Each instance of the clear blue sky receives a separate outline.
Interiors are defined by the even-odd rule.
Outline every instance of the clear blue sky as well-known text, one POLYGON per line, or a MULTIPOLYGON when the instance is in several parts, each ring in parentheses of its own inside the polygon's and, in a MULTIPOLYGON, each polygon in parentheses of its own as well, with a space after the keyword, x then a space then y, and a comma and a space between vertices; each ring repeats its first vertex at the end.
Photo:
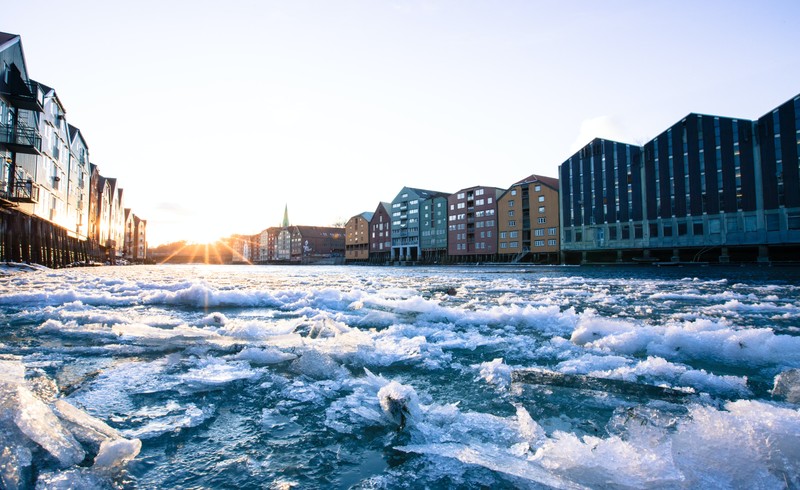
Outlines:
POLYGON ((117 177, 125 192, 126 206, 148 221, 150 245, 182 239, 204 240, 236 233, 254 233, 280 223, 286 203, 293 224, 327 225, 376 208, 379 201, 391 201, 403 185, 447 192, 475 185, 505 187, 533 173, 556 177, 558 165, 595 136, 642 144, 690 112, 755 119, 800 92, 800 1, 437 1, 322 1, 31 1, 5 2, 0 17, 0 30, 21 35, 31 77, 55 88, 66 107, 68 121, 85 132, 92 160, 106 176, 117 177))

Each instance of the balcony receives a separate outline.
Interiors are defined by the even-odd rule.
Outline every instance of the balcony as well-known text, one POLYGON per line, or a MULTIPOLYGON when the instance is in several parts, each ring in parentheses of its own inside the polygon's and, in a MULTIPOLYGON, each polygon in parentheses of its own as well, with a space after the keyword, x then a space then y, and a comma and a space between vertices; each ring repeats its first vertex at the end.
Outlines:
POLYGON ((8 189, 8 184, 4 182, 0 183, 0 187, 5 199, 12 202, 21 203, 37 203, 39 200, 39 186, 30 179, 25 180, 19 180, 14 183, 13 188, 8 189))
POLYGON ((11 72, 9 82, 5 87, 2 94, 9 102, 12 106, 20 109, 38 112, 43 112, 44 100, 44 93, 37 83, 31 81, 26 82, 20 77, 19 72, 15 73, 11 72))
POLYGON ((0 124, 0 145, 4 145, 7 149, 13 152, 31 154, 39 154, 41 151, 42 138, 37 129, 21 126, 15 127, 8 125, 0 124))

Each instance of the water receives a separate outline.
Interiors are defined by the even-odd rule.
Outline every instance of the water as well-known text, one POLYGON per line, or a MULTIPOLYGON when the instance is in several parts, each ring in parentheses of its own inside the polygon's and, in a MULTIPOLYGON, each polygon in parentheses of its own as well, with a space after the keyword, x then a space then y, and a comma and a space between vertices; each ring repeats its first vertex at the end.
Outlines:
POLYGON ((720 267, 537 268, 485 267, 450 268, 138 266, 63 270, 0 269, 0 379, 26 386, 50 408, 59 398, 109 426, 130 444, 110 455, 116 462, 111 469, 100 468, 88 447, 84 461, 58 461, 9 422, 21 414, 32 421, 33 431, 51 435, 41 412, 0 403, 0 474, 7 487, 44 487, 193 488, 800 488, 800 413, 794 397, 772 395, 775 376, 800 365, 800 284, 796 269, 720 267), (512 370, 533 367, 676 388, 693 393, 680 401, 551 386, 533 386, 510 382, 512 370))

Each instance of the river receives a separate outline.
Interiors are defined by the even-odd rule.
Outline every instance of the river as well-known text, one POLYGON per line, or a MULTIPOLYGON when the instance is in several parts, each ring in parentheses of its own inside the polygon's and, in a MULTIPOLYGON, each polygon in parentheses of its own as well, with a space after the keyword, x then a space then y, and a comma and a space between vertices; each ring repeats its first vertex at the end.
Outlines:
POLYGON ((21 266, 0 268, 0 370, 0 384, 24 402, 31 394, 42 404, 0 402, 0 475, 10 488, 278 488, 800 488, 800 389, 788 375, 800 366, 800 276, 797 269, 774 267, 491 267, 319 267, 164 265, 52 270, 21 266), (102 422, 125 444, 113 452, 100 446, 106 461, 71 428, 83 452, 65 457, 52 443, 64 403, 87 415, 78 428, 102 422), (679 398, 512 381, 512 372, 530 369, 628 382, 625 387, 656 386, 678 390, 679 398))

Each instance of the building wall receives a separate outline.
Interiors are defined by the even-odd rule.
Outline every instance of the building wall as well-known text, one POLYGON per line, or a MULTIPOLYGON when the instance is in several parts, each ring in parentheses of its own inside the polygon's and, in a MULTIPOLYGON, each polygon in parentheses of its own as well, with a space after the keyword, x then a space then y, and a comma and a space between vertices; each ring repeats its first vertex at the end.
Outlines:
POLYGON ((134 231, 133 254, 134 261, 142 262, 147 259, 147 221, 142 219, 135 215, 134 216, 134 231))
POLYGON ((345 258, 349 261, 367 261, 369 258, 369 220, 372 216, 372 213, 367 213, 369 217, 363 214, 351 217, 346 224, 345 229, 345 258))
POLYGON ((563 224, 563 251, 599 252, 610 251, 637 253, 664 250, 666 258, 676 261, 699 259, 711 249, 722 260, 728 260, 729 247, 740 247, 800 243, 800 162, 798 158, 800 97, 795 97, 755 121, 700 114, 690 114, 639 148, 634 146, 597 139, 561 164, 563 224))
POLYGON ((757 125, 758 157, 761 163, 761 183, 759 187, 763 198, 765 243, 771 244, 800 242, 798 234, 800 227, 800 94, 758 119, 757 125))
POLYGON ((492 255, 498 252, 498 239, 497 214, 499 197, 505 191, 492 187, 477 186, 458 191, 448 197, 448 254, 453 257, 462 256, 492 255))
POLYGON ((644 214, 642 148, 635 146, 602 139, 595 139, 564 162, 560 166, 561 232, 561 248, 565 250, 583 249, 589 247, 605 248, 610 243, 634 247, 641 246, 643 236, 642 221, 644 214))
POLYGON ((511 256, 521 259, 526 258, 535 262, 554 261, 560 248, 559 231, 559 190, 553 187, 558 185, 558 179, 532 176, 514 184, 498 198, 498 250, 502 260, 510 260, 511 256))
POLYGON ((443 196, 435 196, 424 200, 421 202, 420 217, 420 247, 423 255, 428 254, 431 260, 437 260, 445 255, 448 247, 448 234, 447 230, 448 216, 448 199, 443 196))
POLYGON ((68 175, 68 199, 67 203, 68 221, 74 225, 74 234, 80 239, 84 240, 88 238, 89 189, 89 153, 88 148, 79 131, 73 129, 70 133, 70 157, 68 175))
POLYGON ((380 202, 377 207, 370 222, 369 248, 370 246, 369 256, 371 261, 379 262, 383 262, 389 259, 391 252, 392 241, 391 240, 391 223, 389 211, 391 204, 380 202))
POLYGON ((446 197, 447 193, 404 187, 391 203, 391 220, 392 260, 417 261, 422 258, 420 211, 423 200, 440 196, 446 197))

